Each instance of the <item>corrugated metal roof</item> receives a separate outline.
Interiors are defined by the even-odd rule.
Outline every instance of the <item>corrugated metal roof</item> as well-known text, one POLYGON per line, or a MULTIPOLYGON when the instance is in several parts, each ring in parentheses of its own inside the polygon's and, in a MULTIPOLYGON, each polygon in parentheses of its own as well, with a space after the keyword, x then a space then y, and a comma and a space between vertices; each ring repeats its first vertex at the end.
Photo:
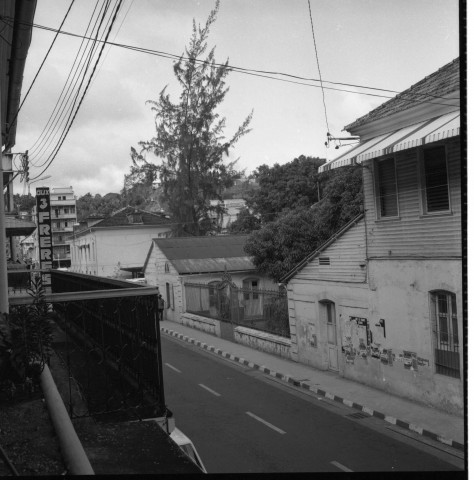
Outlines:
POLYGON ((112 215, 94 224, 93 227, 115 227, 120 226, 143 225, 149 226, 152 225, 164 225, 173 223, 168 215, 163 213, 148 212, 132 207, 126 207, 112 215))
POLYGON ((31 234, 36 228, 36 224, 33 222, 23 220, 8 216, 5 216, 5 228, 7 236, 26 236, 31 234))
MULTIPOLYGON (((446 99, 442 99, 460 88, 460 80, 459 57, 454 60, 399 94, 350 124, 344 127, 344 130, 350 131, 357 127, 389 116, 395 113, 410 109, 422 103, 428 102, 451 103, 446 99)), ((457 104, 454 101, 453 105, 457 104)))
POLYGON ((243 248, 248 237, 247 235, 228 235, 224 236, 184 237, 159 238, 153 240, 163 253, 170 261, 179 273, 187 274, 192 273, 216 272, 231 271, 242 271, 255 270, 255 266, 252 262, 250 257, 244 252, 243 248))
POLYGON ((171 262, 176 269, 180 274, 182 274, 216 272, 222 272, 226 270, 229 272, 255 270, 255 266, 249 257, 234 257, 230 258, 216 258, 194 259, 179 259, 171 260, 171 262))
POLYGON ((160 238, 154 239, 155 243, 159 246, 168 259, 195 259, 218 258, 243 257, 248 255, 244 252, 243 248, 248 237, 247 235, 225 235, 223 236, 182 237, 160 238))

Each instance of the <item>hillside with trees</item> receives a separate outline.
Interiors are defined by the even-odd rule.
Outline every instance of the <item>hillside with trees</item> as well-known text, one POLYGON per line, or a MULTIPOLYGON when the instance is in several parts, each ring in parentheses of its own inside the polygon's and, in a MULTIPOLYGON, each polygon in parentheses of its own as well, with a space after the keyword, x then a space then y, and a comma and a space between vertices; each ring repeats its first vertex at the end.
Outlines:
POLYGON ((362 211, 363 205, 361 166, 347 166, 321 173, 316 172, 324 160, 301 156, 286 164, 269 167, 263 164, 253 173, 261 188, 251 193, 246 200, 247 207, 241 211, 231 228, 231 233, 251 233, 244 249, 252 258, 259 271, 266 273, 277 281, 309 254, 328 239, 348 222, 362 211))

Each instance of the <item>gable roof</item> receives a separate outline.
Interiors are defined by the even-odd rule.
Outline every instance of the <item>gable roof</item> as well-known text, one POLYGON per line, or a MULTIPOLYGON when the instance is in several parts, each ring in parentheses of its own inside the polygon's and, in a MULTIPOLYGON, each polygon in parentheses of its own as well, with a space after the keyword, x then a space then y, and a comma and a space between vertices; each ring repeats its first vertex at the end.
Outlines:
POLYGON ((437 70, 412 86, 355 121, 344 127, 344 130, 351 132, 357 127, 361 126, 418 106, 427 102, 438 103, 448 103, 454 93, 460 89, 460 80, 459 57, 437 70))
POLYGON ((318 248, 311 253, 300 262, 283 277, 280 280, 281 283, 286 283, 299 272, 312 260, 331 245, 338 239, 348 230, 354 226, 364 217, 364 213, 361 213, 347 223, 338 231, 334 234, 324 243, 318 248))
POLYGON ((248 237, 247 235, 227 235, 223 236, 182 237, 160 238, 154 239, 145 263, 145 268, 154 245, 158 247, 178 272, 180 274, 189 274, 231 271, 248 271, 255 270, 255 266, 248 255, 244 252, 243 248, 248 237))
POLYGON ((149 212, 135 208, 135 207, 128 206, 118 211, 114 214, 94 224, 93 227, 106 227, 127 226, 140 224, 149 226, 152 225, 162 225, 171 224, 172 222, 168 214, 149 212), (137 224, 129 218, 133 216, 137 217, 137 224))

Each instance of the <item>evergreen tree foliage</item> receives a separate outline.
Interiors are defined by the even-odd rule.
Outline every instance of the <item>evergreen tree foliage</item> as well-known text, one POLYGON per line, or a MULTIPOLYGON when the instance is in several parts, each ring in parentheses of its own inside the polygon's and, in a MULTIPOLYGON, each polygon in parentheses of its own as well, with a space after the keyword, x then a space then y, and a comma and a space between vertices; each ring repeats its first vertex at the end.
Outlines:
POLYGON ((251 233, 244 249, 252 258, 258 270, 271 276, 274 280, 278 281, 289 271, 308 255, 324 243, 347 223, 362 211, 363 200, 361 166, 347 166, 319 174, 321 200, 310 207, 304 206, 298 206, 292 210, 287 209, 272 221, 263 223, 261 228, 251 233))
POLYGON ((301 155, 292 161, 282 165, 276 164, 272 167, 265 165, 259 166, 253 174, 259 185, 258 189, 250 193, 246 199, 247 205, 254 214, 261 217, 264 223, 276 219, 278 215, 286 209, 293 209, 301 207, 310 206, 318 201, 320 193, 318 189, 318 168, 325 163, 324 159, 317 158, 301 155))
POLYGON ((248 116, 234 134, 227 140, 224 135, 225 119, 217 113, 217 108, 223 101, 228 91, 224 81, 229 72, 228 61, 222 65, 217 65, 215 59, 215 47, 208 51, 207 40, 211 26, 215 22, 219 6, 218 1, 203 27, 193 22, 192 36, 183 56, 174 65, 174 73, 181 89, 181 93, 177 102, 173 102, 165 87, 161 92, 157 101, 148 101, 155 116, 156 134, 151 140, 138 142, 141 148, 140 152, 132 148, 131 155, 133 164, 131 173, 148 180, 159 178, 163 191, 163 198, 169 206, 170 213, 177 222, 175 235, 201 235, 211 233, 214 227, 211 220, 212 212, 221 213, 222 205, 210 206, 210 199, 221 199, 221 193, 223 189, 230 186, 239 173, 235 169, 235 162, 226 163, 224 156, 228 156, 230 150, 242 136, 248 133, 252 114, 248 116), (151 152, 162 162, 157 164, 148 161, 147 156, 151 152))

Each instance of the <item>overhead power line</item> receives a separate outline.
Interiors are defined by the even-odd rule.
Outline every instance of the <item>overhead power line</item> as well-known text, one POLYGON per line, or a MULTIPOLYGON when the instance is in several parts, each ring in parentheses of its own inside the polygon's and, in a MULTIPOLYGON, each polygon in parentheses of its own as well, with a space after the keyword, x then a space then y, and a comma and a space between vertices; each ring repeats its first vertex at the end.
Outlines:
POLYGON ((100 51, 97 58, 95 62, 91 73, 89 76, 87 84, 77 105, 73 115, 70 118, 67 128, 64 132, 60 141, 56 148, 54 153, 45 168, 37 175, 31 180, 33 180, 41 176, 49 167, 52 163, 56 157, 68 134, 77 116, 79 110, 87 93, 98 64, 102 55, 104 49, 113 26, 115 22, 123 0, 119 0, 116 4, 116 7, 112 18, 110 22, 109 27, 100 51))
POLYGON ((9 123, 14 124, 22 107, 26 100, 38 76, 56 41, 61 31, 61 29, 65 22, 70 12, 75 0, 72 0, 70 5, 61 23, 51 44, 47 52, 30 85, 16 113, 13 120, 9 123))
POLYGON ((310 20, 312 33, 313 42, 315 53, 318 72, 320 79, 321 88, 323 104, 326 124, 327 128, 327 135, 330 136, 330 131, 328 122, 327 109, 323 84, 319 61, 315 36, 314 28, 311 9, 311 5, 310 0, 308 0, 308 4, 310 20))
MULTIPOLYGON (((311 78, 299 76, 282 72, 268 71, 235 66, 231 65, 226 65, 229 70, 239 73, 267 78, 274 80, 319 88, 319 85, 310 84, 274 77, 276 75, 291 78, 298 80, 313 82, 321 82, 321 79, 311 78)), ((368 86, 349 83, 324 80, 323 84, 337 85, 396 94, 403 94, 410 98, 422 97, 424 99, 428 98, 448 101, 459 100, 459 98, 448 98, 427 93, 419 94, 411 92, 402 92, 394 90, 368 86)), ((191 60, 184 56, 162 51, 113 42, 105 42, 109 45, 130 50, 174 60, 184 59, 191 60)), ((326 89, 369 96, 374 96, 384 98, 393 98, 393 95, 385 95, 335 88, 325 87, 326 89)), ((26 25, 52 32, 56 32, 56 29, 33 23, 23 23, 26 25)), ((72 37, 90 39, 89 37, 61 30, 60 34, 72 37)), ((423 103, 432 103, 450 106, 450 104, 435 102, 424 100, 423 103)), ((215 68, 224 66, 225 64, 215 63, 215 68)), ((208 63, 202 60, 192 59, 199 63, 208 63)), ((0 21, 11 17, 0 17, 0 21)), ((103 43, 103 40, 98 41, 103 43)))

